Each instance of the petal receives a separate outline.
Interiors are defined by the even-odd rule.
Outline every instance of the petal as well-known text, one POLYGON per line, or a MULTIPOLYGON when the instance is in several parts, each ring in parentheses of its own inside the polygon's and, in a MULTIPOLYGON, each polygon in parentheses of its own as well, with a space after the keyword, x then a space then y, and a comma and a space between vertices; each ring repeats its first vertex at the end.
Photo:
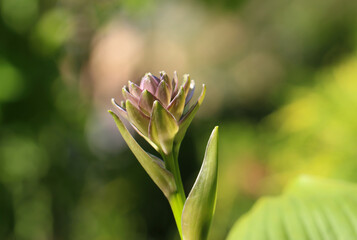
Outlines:
POLYGON ((159 101, 163 104, 164 107, 167 107, 170 101, 171 95, 170 97, 170 92, 165 82, 166 81, 161 81, 158 87, 155 95, 159 101))
POLYGON ((192 97, 194 93, 195 87, 195 81, 193 80, 191 80, 189 87, 189 89, 186 97, 185 104, 186 105, 188 104, 192 97))
POLYGON ((132 104, 130 100, 127 100, 126 103, 126 107, 128 115, 129 122, 135 126, 140 132, 142 135, 147 136, 148 136, 148 128, 150 120, 149 117, 148 117, 145 115, 132 104))
POLYGON ((178 78, 177 73, 178 72, 174 71, 174 76, 172 82, 172 96, 176 96, 178 89, 178 78))
POLYGON ((184 92, 183 87, 180 87, 180 89, 178 93, 175 97, 171 102, 168 107, 168 109, 173 116, 174 116, 177 121, 179 121, 183 112, 185 104, 185 96, 184 92))
POLYGON ((141 110, 149 117, 151 113, 152 109, 153 103, 156 99, 148 90, 144 90, 141 95, 140 98, 139 102, 139 106, 140 110, 141 110))
POLYGON ((130 81, 128 82, 129 90, 129 91, 134 97, 139 98, 142 92, 142 91, 139 86, 138 86, 134 83, 130 81))
POLYGON ((160 74, 160 79, 165 81, 166 84, 170 92, 172 91, 172 84, 168 76, 165 71, 161 71, 160 74))
POLYGON ((140 84, 140 88, 143 90, 147 90, 154 95, 156 91, 157 85, 156 81, 152 78, 151 78, 149 74, 146 74, 142 79, 140 84))
POLYGON ((112 100, 111 99, 113 106, 115 106, 119 111, 119 112, 121 115, 122 116, 126 119, 128 119, 128 115, 125 109, 126 108, 124 108, 116 103, 115 99, 113 97, 112 100))
POLYGON ((158 145, 161 150, 166 154, 168 154, 172 151, 173 143, 175 136, 179 129, 178 125, 174 117, 163 107, 159 101, 154 101, 153 108, 149 128, 149 137, 154 143, 158 145))
POLYGON ((122 89, 122 93, 125 100, 129 100, 136 106, 138 106, 139 99, 138 98, 134 96, 130 93, 129 92, 126 87, 123 87, 122 89))
POLYGON ((179 123, 179 125, 180 129, 175 138, 175 142, 177 143, 181 143, 186 132, 195 115, 203 101, 205 96, 206 88, 204 84, 203 85, 203 86, 201 94, 198 100, 182 118, 179 123))
POLYGON ((152 79, 155 83, 157 87, 160 82, 160 79, 151 73, 147 73, 148 77, 151 78, 151 81, 152 79))
POLYGON ((189 90, 191 80, 189 74, 186 74, 183 76, 184 80, 183 78, 183 83, 182 85, 184 89, 185 93, 186 96, 189 90))

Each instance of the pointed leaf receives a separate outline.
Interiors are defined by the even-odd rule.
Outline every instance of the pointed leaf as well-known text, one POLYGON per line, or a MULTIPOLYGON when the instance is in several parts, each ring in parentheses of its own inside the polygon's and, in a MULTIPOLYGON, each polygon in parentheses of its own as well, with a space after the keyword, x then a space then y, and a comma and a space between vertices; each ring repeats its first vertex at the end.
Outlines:
POLYGON ((111 111, 109 112, 114 119, 119 130, 123 138, 128 145, 130 149, 138 160, 139 162, 145 170, 155 183, 161 190, 168 199, 170 198, 171 194, 176 191, 176 187, 173 175, 162 166, 164 166, 162 160, 155 157, 151 157, 148 153, 144 151, 131 135, 117 115, 111 111))
POLYGON ((179 121, 184 109, 185 103, 185 96, 184 92, 183 87, 180 87, 180 89, 178 93, 175 97, 171 102, 168 107, 168 109, 173 116, 174 116, 177 121, 179 121))
POLYGON ((161 81, 158 87, 155 95, 160 101, 163 105, 165 107, 167 107, 170 101, 171 95, 166 83, 164 82, 166 81, 161 81))
POLYGON ((150 120, 149 117, 148 117, 145 115, 132 104, 130 100, 127 100, 126 103, 126 109, 128 114, 129 122, 135 126, 144 136, 148 136, 148 128, 150 120))
POLYGON ((195 115, 203 101, 205 96, 206 89, 205 85, 203 85, 201 94, 197 101, 179 122, 179 131, 176 136, 175 139, 175 143, 179 148, 179 146, 183 139, 187 130, 193 119, 195 115))
POLYGON ((218 158, 218 127, 215 127, 211 135, 207 145, 205 155, 202 166, 195 183, 184 205, 182 216, 182 232, 184 240, 203 240, 207 239, 208 234, 212 218, 214 213, 216 200, 217 184, 218 158))
POLYGON ((152 115, 151 114, 153 103, 156 99, 148 90, 144 90, 141 95, 140 98, 139 103, 139 107, 143 112, 144 113, 148 116, 152 115))
POLYGON ((175 136, 179 129, 176 121, 174 117, 162 106, 160 102, 156 100, 153 105, 153 108, 150 122, 149 131, 149 138, 157 145, 158 145, 165 154, 169 154, 172 150, 173 142, 175 136))

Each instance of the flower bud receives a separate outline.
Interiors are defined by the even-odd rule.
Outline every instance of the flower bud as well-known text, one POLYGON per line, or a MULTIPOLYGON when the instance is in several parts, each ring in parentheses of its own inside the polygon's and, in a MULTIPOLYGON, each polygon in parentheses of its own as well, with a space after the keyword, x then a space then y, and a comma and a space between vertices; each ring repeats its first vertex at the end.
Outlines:
POLYGON ((165 154, 169 154, 172 150, 174 142, 180 144, 186 131, 196 112, 203 100, 205 92, 205 86, 203 85, 202 93, 198 100, 192 105, 190 109, 188 107, 195 89, 195 81, 191 80, 189 75, 185 73, 182 85, 178 86, 178 78, 175 71, 172 81, 164 71, 162 71, 159 78, 148 72, 141 80, 139 86, 132 82, 128 81, 128 87, 123 87, 122 91, 125 102, 119 105, 112 99, 113 104, 118 108, 121 115, 128 120, 135 130, 149 142, 156 150, 165 154))

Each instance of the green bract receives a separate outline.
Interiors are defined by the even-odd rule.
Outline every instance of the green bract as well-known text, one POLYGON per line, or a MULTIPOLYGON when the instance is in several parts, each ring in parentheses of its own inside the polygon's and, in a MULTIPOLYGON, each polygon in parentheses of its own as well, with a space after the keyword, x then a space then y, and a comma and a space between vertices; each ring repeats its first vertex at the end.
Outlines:
POLYGON ((176 71, 172 80, 168 77, 166 73, 162 71, 159 78, 149 73, 145 74, 141 81, 139 86, 134 83, 129 81, 128 86, 123 87, 122 91, 125 101, 122 101, 120 105, 116 103, 114 99, 112 99, 113 104, 118 108, 121 115, 126 118, 138 133, 142 136, 158 151, 168 155, 172 150, 174 142, 181 142, 189 124, 192 120, 196 110, 202 102, 205 94, 205 86, 203 85, 202 92, 197 102, 188 109, 188 106, 195 90, 195 83, 188 74, 184 75, 184 79, 181 86, 178 85, 178 79, 176 71))

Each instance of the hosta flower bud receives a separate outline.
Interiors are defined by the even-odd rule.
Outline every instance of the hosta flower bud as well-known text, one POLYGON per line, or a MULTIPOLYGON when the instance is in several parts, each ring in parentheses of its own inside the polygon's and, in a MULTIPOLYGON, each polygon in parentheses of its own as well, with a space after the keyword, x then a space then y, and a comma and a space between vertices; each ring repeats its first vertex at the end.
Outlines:
POLYGON ((120 105, 116 103, 113 98, 112 103, 118 108, 121 115, 127 119, 137 132, 147 140, 157 151, 169 154, 172 150, 174 142, 180 143, 187 129, 204 97, 205 91, 205 86, 203 85, 202 93, 198 100, 189 109, 188 107, 195 89, 195 83, 188 74, 184 75, 183 83, 179 87, 177 73, 175 72, 172 81, 163 70, 158 78, 150 73, 145 74, 139 85, 129 81, 127 86, 123 87, 122 91, 125 101, 122 101, 120 105))

